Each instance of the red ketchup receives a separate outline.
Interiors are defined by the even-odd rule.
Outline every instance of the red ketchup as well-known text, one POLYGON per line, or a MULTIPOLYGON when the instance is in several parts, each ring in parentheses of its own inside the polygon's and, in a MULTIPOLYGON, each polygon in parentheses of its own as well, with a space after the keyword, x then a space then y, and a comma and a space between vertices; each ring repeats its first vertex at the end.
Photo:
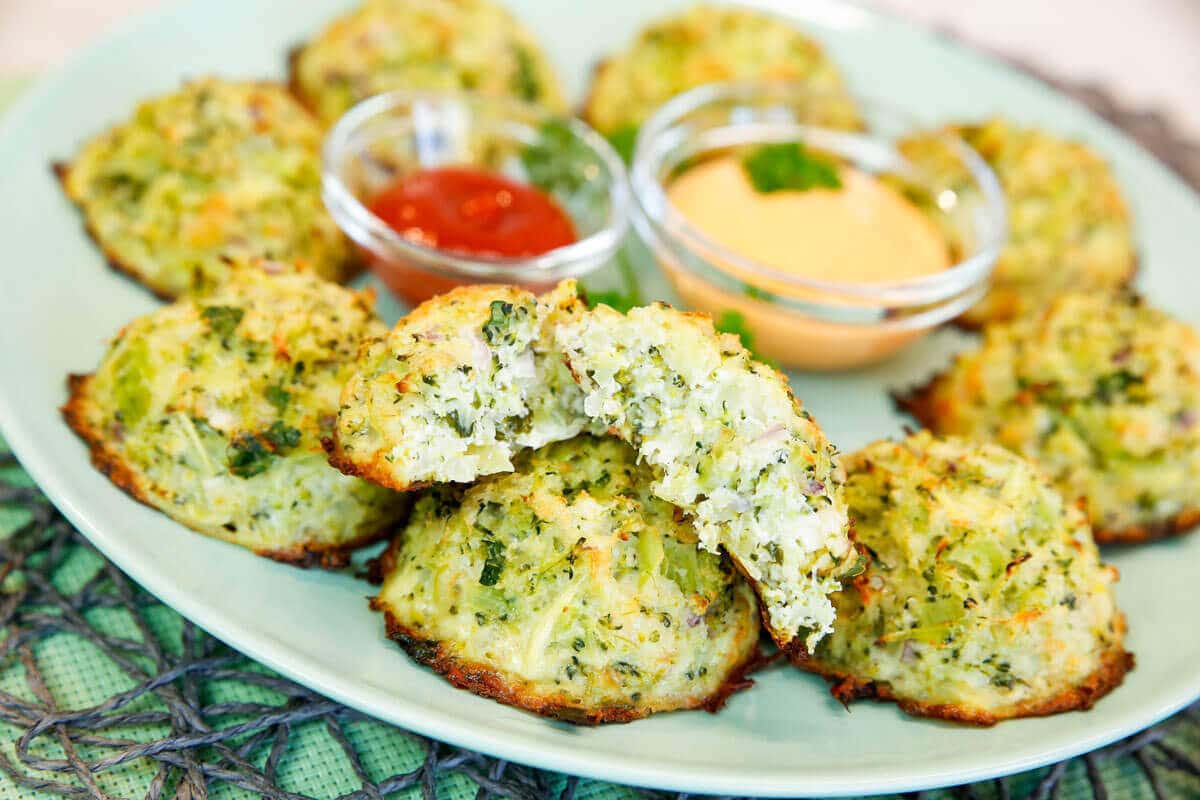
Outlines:
MULTIPOLYGON (((529 258, 572 243, 577 239, 572 220, 551 196, 533 187, 490 172, 464 167, 441 167, 412 173, 382 191, 369 203, 369 210, 410 242, 466 256, 529 258)), ((409 302, 416 303, 466 282, 427 272, 412 265, 376 262, 375 269, 390 288, 409 302)))

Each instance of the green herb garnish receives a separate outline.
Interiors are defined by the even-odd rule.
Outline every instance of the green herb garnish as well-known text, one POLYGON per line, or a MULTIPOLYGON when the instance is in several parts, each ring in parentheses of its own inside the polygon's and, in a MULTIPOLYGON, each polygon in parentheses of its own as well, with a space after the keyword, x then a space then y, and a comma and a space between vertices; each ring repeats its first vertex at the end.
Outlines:
POLYGON ((760 300, 766 300, 770 299, 770 295, 765 291, 751 284, 744 284, 742 290, 744 295, 753 299, 760 300))
POLYGON ((242 433, 230 445, 227 452, 227 462, 230 473, 238 477, 247 478, 260 474, 268 468, 274 456, 258 437, 248 433, 242 433))
POLYGON ((570 195, 580 190, 589 183, 592 170, 597 164, 597 159, 588 146, 580 140, 564 120, 549 120, 540 127, 537 141, 521 149, 520 158, 530 183, 549 193, 570 195))
POLYGON ((639 129, 638 125, 630 124, 619 128, 606 136, 609 142, 617 153, 627 164, 632 162, 639 129))
POLYGON ((490 539, 485 541, 486 556, 483 568, 480 575, 479 582, 485 586, 494 586, 498 581, 506 565, 505 548, 503 543, 490 539))
POLYGON ((594 308, 598 305, 603 304, 623 313, 637 305, 631 301, 628 295, 618 290, 603 290, 601 291, 586 291, 586 298, 589 308, 594 308))
POLYGON ((203 308, 201 314, 208 324, 211 330, 224 338, 232 335, 244 316, 244 309, 232 306, 208 306, 203 308))
POLYGON ((842 186, 836 167, 833 162, 812 154, 799 142, 764 145, 743 158, 742 164, 755 190, 762 193, 790 190, 802 191, 817 188, 827 188, 836 189, 842 186))

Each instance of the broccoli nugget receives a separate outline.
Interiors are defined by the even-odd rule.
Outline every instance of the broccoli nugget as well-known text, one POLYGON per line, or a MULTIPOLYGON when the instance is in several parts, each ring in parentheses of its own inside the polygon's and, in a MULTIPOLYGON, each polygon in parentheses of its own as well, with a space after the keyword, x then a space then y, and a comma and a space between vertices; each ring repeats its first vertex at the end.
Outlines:
POLYGON ((370 0, 330 24, 317 37, 293 52, 290 67, 290 84, 293 92, 329 126, 354 104, 370 96, 396 89, 466 90, 541 104, 559 112, 565 107, 557 76, 534 36, 500 6, 490 0, 370 0))
POLYGON ((862 124, 854 102, 847 92, 839 71, 820 46, 782 17, 754 10, 701 4, 653 23, 641 31, 628 49, 604 61, 597 70, 584 109, 584 117, 601 132, 628 149, 639 126, 660 106, 678 94, 707 83, 740 80, 776 80, 802 82, 814 92, 811 123, 839 129, 859 129, 862 124))
POLYGON ((725 557, 697 550, 694 530, 670 505, 652 496, 650 473, 628 446, 616 440, 584 436, 518 455, 513 473, 486 478, 468 489, 441 486, 420 497, 409 523, 384 560, 385 582, 371 606, 385 614, 388 634, 413 657, 461 688, 540 714, 582 724, 628 721, 667 710, 720 707, 730 692, 748 685, 743 674, 755 658, 760 627, 754 593, 725 557))
POLYGON ((1123 647, 1124 621, 1111 592, 1117 571, 1102 565, 1085 518, 1029 462, 995 445, 956 439, 938 440, 925 431, 898 442, 880 441, 847 458, 846 496, 857 539, 872 555, 868 569, 834 597, 838 615, 834 630, 800 666, 835 680, 834 695, 845 702, 860 697, 894 700, 908 713, 984 725, 1010 718, 1086 709, 1121 683, 1133 660, 1123 647))
POLYGON ((655 473, 654 494, 693 515, 701 547, 714 553, 722 547, 757 588, 767 627, 779 646, 794 652, 810 647, 831 630, 834 612, 826 595, 837 589, 839 576, 857 562, 850 544, 836 452, 810 413, 793 397, 784 375, 752 358, 735 335, 717 333, 707 315, 684 313, 657 302, 624 314, 602 305, 585 313, 564 316, 551 327, 553 340, 585 394, 583 407, 588 419, 632 444, 655 473))
POLYGON ((117 336, 94 374, 70 378, 71 397, 62 410, 66 420, 91 448, 93 462, 119 486, 137 499, 201 533, 233 542, 266 556, 303 565, 340 566, 352 548, 382 537, 408 506, 407 498, 330 468, 319 440, 332 429, 339 390, 350 372, 361 337, 385 330, 373 314, 371 297, 273 263, 264 266, 235 266, 225 284, 207 294, 191 295, 130 323, 117 336))
MULTIPOLYGON (((1040 308, 1066 291, 1110 291, 1129 283, 1137 268, 1128 208, 1108 165, 1086 145, 996 118, 979 124, 951 126, 938 134, 917 136, 899 143, 901 154, 937 178, 938 185, 954 186, 970 183, 963 161, 946 148, 945 134, 956 134, 981 155, 997 175, 1008 202, 1009 238, 997 260, 988 295, 959 319, 967 327, 977 328, 988 322, 1008 320, 1040 308)), ((926 209, 942 224, 946 216, 933 206, 926 209)), ((937 198, 923 198, 918 202, 935 203, 937 198)))
POLYGON ((111 264, 164 298, 174 298, 202 283, 215 283, 227 277, 230 262, 263 258, 303 264, 329 280, 341 281, 353 276, 359 267, 354 251, 324 207, 321 197, 320 156, 321 131, 315 120, 280 86, 268 83, 234 82, 208 78, 188 83, 180 90, 143 102, 131 118, 88 142, 71 163, 55 165, 67 195, 82 210, 86 227, 111 264))
POLYGON ((461 287, 427 301, 401 320, 385 338, 369 343, 360 354, 356 369, 343 389, 334 437, 329 444, 332 462, 337 468, 399 491, 441 482, 469 482, 480 476, 512 470, 512 458, 520 450, 570 438, 593 428, 582 413, 582 395, 558 353, 551 352, 545 332, 551 318, 583 310, 573 283, 566 283, 541 298, 516 287, 485 285, 461 287))
POLYGON ((1185 531, 1200 522, 1200 339, 1195 330, 1130 296, 1074 293, 1060 297, 1043 312, 987 328, 981 346, 960 356, 947 371, 900 402, 933 431, 993 441, 1037 462, 1070 501, 1083 505, 1099 543, 1135 542, 1185 531))
POLYGON ((758 590, 769 630, 780 645, 794 651, 812 645, 831 628, 834 612, 827 596, 839 586, 838 576, 857 562, 849 541, 835 448, 791 393, 783 375, 753 360, 735 336, 717 333, 707 316, 682 313, 659 303, 622 314, 602 305, 588 311, 568 281, 541 298, 512 287, 478 286, 459 289, 424 304, 399 323, 386 340, 366 348, 357 372, 346 385, 331 450, 333 463, 345 471, 397 489, 509 471, 514 453, 584 432, 611 433, 630 443, 654 473, 653 493, 694 518, 700 546, 713 553, 723 547, 758 590))

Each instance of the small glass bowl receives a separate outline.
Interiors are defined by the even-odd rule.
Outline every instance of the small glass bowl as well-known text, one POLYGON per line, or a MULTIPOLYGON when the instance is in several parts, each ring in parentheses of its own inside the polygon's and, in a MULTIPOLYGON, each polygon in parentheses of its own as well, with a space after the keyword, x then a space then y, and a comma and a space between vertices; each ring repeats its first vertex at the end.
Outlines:
MULTIPOLYGON (((876 103, 858 101, 865 129, 842 132, 805 123, 817 117, 822 97, 801 86, 784 82, 708 84, 671 99, 641 127, 630 176, 635 202, 633 221, 687 306, 718 318, 729 311, 742 314, 758 353, 792 367, 817 370, 853 368, 879 361, 921 337, 928 330, 959 315, 983 296, 994 262, 1007 237, 1006 205, 998 179, 978 154, 956 137, 944 134, 944 156, 960 163, 968 179, 951 185, 934 175, 924 173, 898 153, 896 141, 921 130, 910 119, 876 103), (951 268, 919 278, 873 283, 852 283, 837 280, 836 265, 829 265, 829 278, 815 279, 783 272, 727 249, 694 227, 668 200, 666 187, 672 179, 697 161, 748 146, 797 141, 868 173, 888 175, 906 195, 910 191, 928 199, 934 221, 951 249, 951 268)), ((730 214, 747 213, 731 207, 730 214)))
POLYGON ((373 271, 402 299, 413 305, 459 285, 475 283, 516 283, 540 291, 565 278, 582 276, 607 262, 619 248, 628 228, 629 190, 624 164, 606 140, 581 121, 565 118, 529 104, 462 93, 399 90, 375 96, 356 104, 336 124, 323 143, 323 200, 338 225, 364 250, 373 271), (475 167, 537 186, 552 196, 572 219, 578 238, 574 243, 531 257, 498 257, 431 248, 404 237, 367 208, 373 196, 414 171, 448 165, 475 167))

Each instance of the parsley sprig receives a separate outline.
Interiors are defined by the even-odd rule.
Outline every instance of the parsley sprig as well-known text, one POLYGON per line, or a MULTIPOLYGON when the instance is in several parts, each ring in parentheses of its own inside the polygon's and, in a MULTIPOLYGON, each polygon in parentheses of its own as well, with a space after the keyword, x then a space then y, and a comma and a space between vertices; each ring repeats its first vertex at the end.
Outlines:
POLYGON ((536 141, 525 146, 520 152, 519 156, 529 183, 549 193, 557 195, 571 195, 585 188, 591 182, 593 169, 598 165, 598 159, 588 146, 574 133, 566 122, 561 120, 549 120, 541 125, 536 141))
POLYGON ((787 190, 803 191, 816 188, 839 189, 842 185, 835 164, 831 161, 809 152, 801 142, 762 145, 742 159, 742 165, 755 190, 761 193, 768 193, 787 190))

